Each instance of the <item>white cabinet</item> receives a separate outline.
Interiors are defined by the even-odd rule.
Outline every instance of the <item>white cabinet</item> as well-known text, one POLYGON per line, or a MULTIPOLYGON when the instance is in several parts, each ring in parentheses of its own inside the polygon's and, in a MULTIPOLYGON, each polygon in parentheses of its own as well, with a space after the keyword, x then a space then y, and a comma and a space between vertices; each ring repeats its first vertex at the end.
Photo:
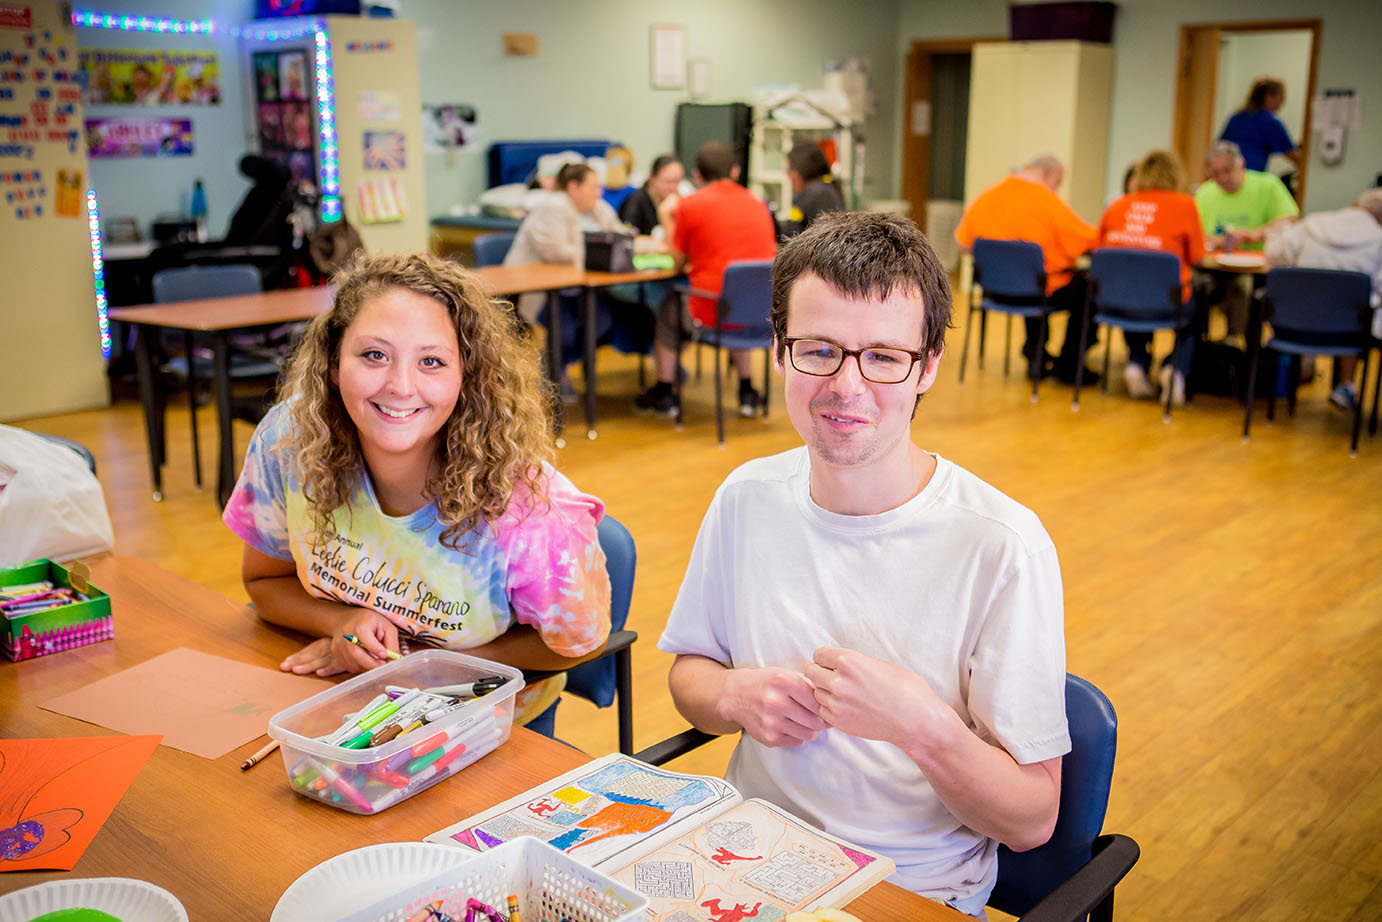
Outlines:
POLYGON ((965 185, 966 203, 1033 157, 1051 153, 1066 166, 1065 181, 1059 192, 1084 219, 1096 224, 1104 206, 1113 70, 1112 46, 1071 41, 978 43, 973 49, 965 185))
POLYGON ((833 172, 840 186, 847 208, 856 208, 862 161, 862 143, 858 142, 849 122, 840 117, 829 114, 800 97, 790 97, 771 104, 755 104, 750 142, 748 187, 775 211, 779 219, 786 218, 792 206, 793 191, 787 172, 786 155, 796 143, 804 140, 816 142, 828 139, 834 141, 836 156, 833 172))

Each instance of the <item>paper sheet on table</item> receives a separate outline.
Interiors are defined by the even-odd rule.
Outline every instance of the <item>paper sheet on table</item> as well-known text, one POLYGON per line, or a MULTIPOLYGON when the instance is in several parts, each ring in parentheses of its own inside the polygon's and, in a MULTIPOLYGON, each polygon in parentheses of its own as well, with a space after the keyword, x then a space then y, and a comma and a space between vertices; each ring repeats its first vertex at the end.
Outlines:
POLYGON ((212 760, 264 734, 272 714, 332 686, 323 680, 262 668, 181 647, 42 704, 46 709, 126 733, 162 733, 164 744, 212 760))
POLYGON ((72 870, 161 740, 158 735, 79 738, 0 740, 0 871, 72 870))

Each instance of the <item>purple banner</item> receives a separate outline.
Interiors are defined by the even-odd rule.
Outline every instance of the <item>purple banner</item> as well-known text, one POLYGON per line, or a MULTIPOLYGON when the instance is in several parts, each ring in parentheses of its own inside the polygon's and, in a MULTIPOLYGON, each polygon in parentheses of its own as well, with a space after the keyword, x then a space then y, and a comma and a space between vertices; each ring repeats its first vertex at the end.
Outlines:
POLYGON ((113 158, 187 156, 193 154, 193 128, 191 118, 90 118, 85 120, 88 154, 92 158, 113 158))

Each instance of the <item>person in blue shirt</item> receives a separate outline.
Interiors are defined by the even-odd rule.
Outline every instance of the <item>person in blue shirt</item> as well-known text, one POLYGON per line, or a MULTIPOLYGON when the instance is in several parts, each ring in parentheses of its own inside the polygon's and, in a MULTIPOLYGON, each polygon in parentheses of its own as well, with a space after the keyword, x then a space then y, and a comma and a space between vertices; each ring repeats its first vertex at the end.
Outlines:
POLYGON ((1276 113, 1284 103, 1286 94, 1284 82, 1276 78, 1264 77, 1256 80, 1243 107, 1231 116, 1218 139, 1236 143, 1241 151, 1247 169, 1261 172, 1266 170, 1267 161, 1273 153, 1282 153, 1299 165, 1300 149, 1290 136, 1289 132, 1276 113))

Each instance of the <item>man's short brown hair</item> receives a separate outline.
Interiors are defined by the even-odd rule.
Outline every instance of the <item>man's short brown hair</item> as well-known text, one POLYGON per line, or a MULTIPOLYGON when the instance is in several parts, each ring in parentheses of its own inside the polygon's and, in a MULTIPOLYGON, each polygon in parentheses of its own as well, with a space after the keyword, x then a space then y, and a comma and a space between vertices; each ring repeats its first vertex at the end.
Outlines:
POLYGON ((921 351, 934 358, 943 348, 946 330, 950 323, 952 299, 948 276, 924 235, 911 220, 897 215, 866 212, 835 212, 820 215, 804 233, 790 239, 779 250, 773 265, 771 319, 779 362, 784 359, 791 288, 802 275, 813 274, 841 294, 851 298, 887 299, 894 293, 920 293, 924 307, 921 351))
POLYGON ((701 146, 696 155, 695 168, 705 183, 730 178, 735 162, 733 153, 727 145, 718 141, 711 141, 701 146))

